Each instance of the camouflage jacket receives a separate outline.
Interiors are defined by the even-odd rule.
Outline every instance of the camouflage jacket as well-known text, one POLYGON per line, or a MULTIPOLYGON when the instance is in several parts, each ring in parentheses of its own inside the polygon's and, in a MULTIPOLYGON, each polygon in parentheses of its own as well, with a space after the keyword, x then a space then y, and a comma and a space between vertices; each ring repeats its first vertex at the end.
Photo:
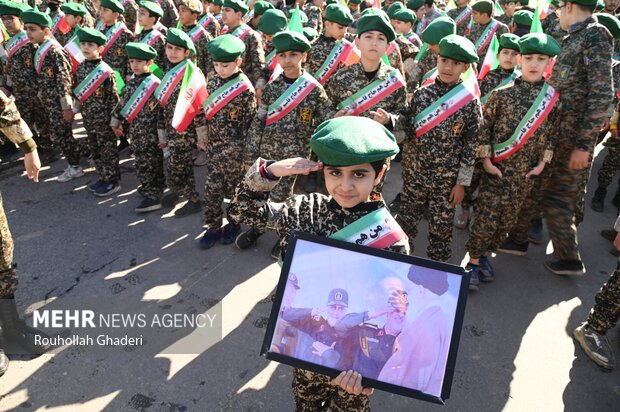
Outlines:
MULTIPOLYGON (((452 9, 447 12, 447 16, 456 22, 456 18, 466 9, 470 9, 472 8, 468 5, 461 8, 459 7, 452 9)), ((461 36, 465 36, 468 27, 470 23, 471 16, 470 14, 470 18, 465 20, 459 25, 457 25, 457 30, 456 34, 461 36)), ((501 22, 507 24, 501 20, 498 16, 497 20, 501 22)), ((504 18, 504 16, 499 16, 504 18)), ((472 24, 473 26, 473 21, 472 24)))
MULTIPOLYGON (((76 99, 74 99, 81 112, 84 119, 90 123, 95 119, 101 119, 105 124, 109 124, 112 111, 119 101, 116 85, 116 78, 112 72, 82 104, 76 99)), ((95 60, 86 60, 78 65, 75 78, 75 82, 76 88, 101 62, 100 58, 95 60)))
MULTIPOLYGON (((361 61, 350 66, 342 68, 332 75, 325 85, 325 89, 331 102, 334 106, 333 109, 337 111, 337 106, 346 99, 350 97, 355 93, 375 80, 380 79, 386 79, 389 73, 395 69, 386 65, 382 62, 374 78, 369 81, 362 66, 361 61)), ((391 124, 387 127, 391 127, 394 132, 399 132, 404 129, 405 115, 407 112, 407 104, 406 87, 401 87, 385 98, 372 108, 360 114, 362 116, 372 118, 370 111, 381 108, 390 114, 391 124)))
MULTIPOLYGON (((216 18, 212 18, 214 19, 205 27, 204 27, 206 31, 210 34, 212 38, 217 38, 220 34, 221 27, 219 22, 216 18)), ((199 22, 205 17, 206 13, 202 15, 201 15, 198 20, 199 22)))
MULTIPOLYGON (((471 33, 467 36, 475 45, 477 41, 485 31, 486 28, 496 20, 492 18, 488 24, 484 25, 474 23, 470 32, 471 33)), ((509 33, 509 28, 504 24, 498 21, 499 26, 495 32, 495 35, 499 42, 499 38, 504 34, 509 33)), ((477 50, 478 56, 484 57, 486 53, 487 49, 490 44, 488 41, 486 47, 481 47, 477 50)))
POLYGON ((543 19, 542 25, 544 32, 548 34, 561 44, 563 37, 569 34, 561 28, 560 22, 554 12, 544 20, 543 19), (551 16, 556 16, 555 19, 551 16))
POLYGON ((135 33, 136 24, 138 15, 139 7, 135 0, 120 0, 124 7, 124 11, 123 15, 126 25, 131 32, 135 33))
MULTIPOLYGON (((611 64, 613 48, 613 41, 608 30, 590 17, 583 22, 575 24, 569 29, 569 33, 562 41, 562 50, 555 63, 549 83, 559 92, 562 105, 562 118, 571 133, 563 133, 562 137, 570 139, 572 144, 578 149, 592 151, 601 127, 605 119, 611 116, 610 106, 613 98, 613 89, 611 64)), ((564 143, 563 139, 559 143, 564 143)))
POLYGON ((473 172, 477 149, 479 144, 478 135, 478 129, 481 117, 481 108, 479 100, 475 99, 469 102, 435 127, 420 137, 416 137, 414 126, 416 116, 451 90, 457 85, 448 85, 437 78, 434 83, 416 90, 410 107, 409 126, 407 137, 403 146, 403 168, 410 168, 416 173, 429 176, 429 179, 442 178, 456 178, 456 184, 469 186, 473 172))
MULTIPOLYGON (((6 96, 4 92, 0 90, 0 104, 2 108, 0 112, 0 132, 14 144, 19 146, 20 149, 25 153, 29 153, 36 149, 36 142, 31 138, 32 134, 19 123, 20 117, 21 117, 13 99, 6 96)), ((1 207, 1 195, 0 197, 0 209, 1 207)))
POLYGON ((505 70, 499 67, 497 69, 489 71, 482 81, 480 83, 481 96, 484 97, 500 84, 501 82, 512 74, 514 70, 505 70))
POLYGON ((425 74, 436 67, 437 63, 437 56, 431 50, 427 50, 421 60, 415 65, 411 74, 409 77, 407 87, 409 92, 411 93, 419 87, 421 81, 425 74))
POLYGON ((18 98, 22 96, 28 98, 32 98, 37 95, 36 78, 36 72, 34 68, 34 62, 35 46, 29 42, 16 51, 11 58, 7 60, 3 67, 3 76, 5 85, 13 88, 12 92, 18 98))
MULTIPOLYGON (((123 79, 126 79, 128 74, 128 59, 125 47, 127 43, 133 41, 133 35, 127 28, 109 48, 103 59, 106 63, 119 72, 123 79)), ((112 26, 105 26, 102 31, 104 36, 112 26)))
POLYGON ((401 57, 403 62, 409 59, 414 59, 419 51, 419 48, 413 43, 406 38, 402 34, 398 34, 395 40, 397 44, 400 51, 401 57))
MULTIPOLYGON (((505 14, 501 15, 494 18, 501 23, 505 24, 508 28, 510 28, 513 22, 513 18, 511 17, 509 17, 505 14)), ((458 28, 457 30, 457 34, 461 34, 459 33, 458 32, 458 28)))
POLYGON ((317 40, 313 43, 312 47, 308 52, 308 56, 304 68, 306 71, 314 76, 319 68, 322 66, 333 49, 336 42, 336 39, 321 34, 317 40))
POLYGON ((122 92, 120 99, 112 111, 112 116, 110 126, 115 127, 123 125, 125 134, 129 140, 135 143, 136 137, 146 137, 151 140, 156 145, 158 141, 157 130, 159 105, 154 92, 141 110, 131 123, 127 123, 120 113, 134 93, 142 83, 151 73, 146 73, 141 75, 134 75, 126 84, 122 92))
MULTIPOLYGON (((257 106, 255 93, 253 89, 248 89, 241 93, 228 103, 211 118, 212 119, 207 121, 207 141, 198 143, 205 143, 212 150, 231 150, 230 147, 239 152, 243 151, 246 145, 247 132, 256 114, 257 106)), ((229 78, 223 79, 217 75, 211 77, 208 82, 207 89, 210 94, 242 73, 240 73, 229 78)))
MULTIPOLYGON (((511 138, 537 98, 545 82, 529 83, 518 77, 512 87, 506 87, 494 92, 486 103, 483 110, 483 118, 479 128, 480 146, 478 153, 479 157, 493 157, 493 146, 502 143, 511 138)), ((505 176, 524 175, 542 160, 549 162, 552 157, 559 117, 559 100, 546 119, 524 145, 509 157, 499 161, 496 165, 505 176)))
MULTIPOLYGON (((255 86, 262 77, 265 64, 265 55, 263 41, 259 32, 252 30, 242 39, 246 46, 246 50, 242 56, 242 61, 241 68, 255 86)), ((232 34, 236 28, 230 28, 227 33, 232 34)))
POLYGON ((173 0, 153 0, 161 6, 163 11, 163 16, 160 20, 164 26, 169 28, 176 27, 179 17, 177 8, 173 0))
MULTIPOLYGON (((196 63, 197 65, 205 75, 206 77, 210 77, 215 71, 211 57, 207 50, 207 45, 212 39, 211 35, 205 30, 202 36, 200 36, 193 42, 196 49, 196 63)), ((197 26, 195 24, 190 26, 183 26, 182 30, 186 33, 188 33, 197 26)))
POLYGON ((281 119, 269 125, 266 125, 268 107, 274 103, 289 88, 289 84, 284 80, 283 75, 281 75, 265 86, 256 115, 252 122, 248 135, 248 141, 244 156, 244 163, 251 164, 257 157, 262 156, 274 159, 283 159, 291 157, 306 157, 310 155, 310 148, 309 144, 311 136, 317 126, 331 114, 330 104, 324 89, 318 84, 298 105, 281 119))
MULTIPOLYGON (((350 209, 343 208, 329 196, 317 193, 291 196, 285 203, 276 203, 269 200, 269 191, 273 189, 279 180, 272 180, 262 176, 259 168, 266 162, 262 159, 258 159, 253 164, 250 170, 237 188, 228 213, 237 221, 255 227, 276 229, 280 239, 280 248, 282 257, 287 248, 289 239, 293 231, 303 232, 327 237, 371 212, 386 206, 383 201, 373 201, 362 203, 350 209)), ((410 253, 407 240, 403 239, 386 248, 391 251, 406 254, 410 253)))
POLYGON ((39 98, 46 97, 46 101, 53 100, 57 100, 63 109, 70 109, 72 106, 72 93, 73 85, 72 64, 70 58, 64 49, 57 47, 52 47, 46 55, 42 63, 40 73, 35 73, 37 77, 38 93, 39 98))
MULTIPOLYGON (((163 36, 156 40, 152 46, 157 52, 157 56, 154 60, 155 64, 156 64, 165 72, 168 66, 168 61, 165 54, 165 34, 162 33, 163 36)), ((143 42, 144 38, 154 29, 150 29, 148 30, 143 30, 135 36, 134 42, 143 42)))

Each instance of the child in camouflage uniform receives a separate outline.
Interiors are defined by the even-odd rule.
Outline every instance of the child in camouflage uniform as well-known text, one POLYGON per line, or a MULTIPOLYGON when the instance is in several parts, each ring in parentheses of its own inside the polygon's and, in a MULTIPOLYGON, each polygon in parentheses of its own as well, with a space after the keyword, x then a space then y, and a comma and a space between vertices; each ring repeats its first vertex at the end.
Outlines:
MULTIPOLYGON (((480 83, 481 96, 481 103, 484 104, 489 98, 493 90, 507 85, 514 81, 520 75, 520 71, 515 71, 515 67, 517 63, 517 57, 519 53, 518 36, 508 33, 500 37, 498 58, 500 67, 487 73, 480 83)), ((465 196, 461 204, 461 213, 456 216, 455 223, 455 228, 464 229, 469 225, 470 215, 470 209, 473 205, 473 194, 477 190, 482 172, 481 164, 476 162, 471 184, 465 190, 465 196)))
POLYGON ((102 54, 103 60, 119 74, 123 80, 128 79, 128 61, 125 49, 126 44, 133 40, 133 34, 124 23, 118 20, 124 9, 121 3, 117 0, 101 0, 100 13, 100 18, 104 25, 101 31, 106 37, 106 41, 102 54))
POLYGON ((516 222, 521 206, 531 189, 534 177, 539 175, 553 156, 554 137, 556 133, 559 108, 559 94, 543 80, 543 73, 553 57, 560 53, 560 46, 552 37, 541 33, 532 33, 525 36, 518 41, 521 56, 522 76, 509 85, 496 89, 485 104, 483 112, 483 120, 480 126, 480 144, 479 153, 485 173, 480 183, 480 193, 475 206, 475 218, 466 247, 470 257, 467 269, 471 269, 470 290, 477 290, 479 281, 492 282, 495 276, 488 258, 504 241, 508 232, 516 222))
POLYGON ((68 163, 68 167, 58 178, 58 182, 67 182, 84 174, 83 170, 79 165, 80 152, 77 142, 73 137, 71 123, 73 119, 72 106, 73 100, 71 95, 73 82, 72 65, 69 57, 60 45, 55 40, 51 39, 51 19, 45 14, 34 10, 22 12, 21 17, 26 26, 28 37, 32 43, 38 45, 33 61, 38 87, 38 97, 44 108, 44 115, 47 119, 52 143, 61 150, 68 163))
POLYGON ((167 62, 165 56, 165 33, 157 28, 159 21, 163 15, 163 9, 156 2, 150 1, 145 1, 140 3, 139 12, 139 22, 142 27, 140 33, 136 34, 134 41, 140 43, 144 43, 156 49, 157 55, 154 60, 155 64, 163 71, 167 71, 167 62))
POLYGON ((235 188, 243 176, 243 153, 245 145, 245 135, 256 113, 256 100, 253 86, 245 74, 240 70, 241 56, 245 50, 245 44, 235 36, 224 34, 211 42, 207 48, 214 63, 216 74, 209 79, 207 86, 209 97, 204 106, 207 120, 207 142, 199 141, 199 145, 203 146, 208 159, 204 195, 204 223, 206 230, 200 242, 201 249, 211 248, 218 239, 223 244, 229 244, 235 241, 241 226, 231 217, 227 216, 228 223, 222 228, 222 203, 225 197, 232 198, 235 188))
POLYGON ((478 128, 481 112, 473 71, 469 65, 478 61, 474 45, 463 36, 449 35, 439 42, 438 75, 434 83, 419 89, 414 93, 411 109, 411 129, 403 145, 402 171, 403 177, 403 189, 399 217, 401 224, 412 240, 416 237, 418 224, 427 211, 429 228, 427 255, 431 260, 448 261, 451 256, 451 245, 454 211, 454 207, 459 204, 464 195, 464 188, 470 184, 478 145, 478 128), (466 72, 466 82, 459 79, 466 72))
POLYGON ((498 40, 502 34, 509 33, 509 28, 493 18, 494 3, 489 0, 478 0, 472 7, 472 16, 474 23, 470 32, 466 37, 474 42, 478 56, 483 59, 494 35, 498 40))
MULTIPOLYGON (((249 166, 258 155, 278 159, 293 157, 310 157, 309 142, 313 131, 317 124, 330 113, 330 104, 324 89, 310 74, 301 69, 311 45, 301 33, 286 31, 275 35, 272 40, 276 50, 278 61, 284 72, 265 87, 258 110, 248 133, 248 139, 243 159, 245 165, 249 166)), ((281 180, 271 193, 271 200, 281 202, 293 194, 295 176, 281 180)), ((237 237, 236 244, 240 249, 248 249, 262 233, 252 228, 237 237)))
POLYGON ((210 12, 210 2, 206 0, 202 0, 203 12, 199 19, 198 23, 210 34, 213 39, 219 36, 221 28, 220 23, 216 17, 210 12))
POLYGON ((133 75, 124 88, 122 95, 112 114, 110 125, 117 136, 125 135, 130 139, 135 161, 136 174, 141 184, 137 191, 144 197, 134 211, 141 213, 153 211, 161 209, 161 197, 165 188, 165 180, 163 168, 163 152, 158 146, 157 124, 158 106, 154 93, 160 81, 149 69, 157 55, 154 48, 144 43, 130 43, 126 47, 129 62, 133 75))
POLYGON ((120 179, 119 156, 115 135, 109 126, 111 113, 118 102, 118 95, 116 87, 116 81, 113 70, 108 64, 102 61, 101 55, 106 39, 102 33, 93 28, 81 28, 78 32, 78 38, 85 60, 78 65, 76 76, 76 86, 74 93, 77 100, 73 113, 81 111, 88 138, 89 149, 97 171, 100 177, 98 181, 88 186, 89 190, 99 197, 107 196, 120 190, 120 179))
POLYGON ((195 60, 197 65, 208 78, 213 72, 213 66, 207 48, 208 43, 212 40, 212 36, 204 29, 202 25, 197 24, 199 15, 202 13, 202 3, 198 0, 180 0, 179 5, 179 21, 182 26, 182 30, 188 34, 194 45, 196 50, 195 60))
MULTIPOLYGON (((392 134, 377 122, 367 118, 348 116, 327 121, 319 126, 312 137, 310 146, 321 162, 300 158, 282 160, 275 162, 259 158, 252 166, 242 182, 237 188, 229 213, 238 221, 258 227, 264 227, 278 230, 280 251, 286 250, 291 232, 296 231, 331 237, 338 236, 337 232, 363 218, 368 219, 382 214, 392 222, 389 227, 393 228, 396 241, 385 249, 400 253, 408 253, 406 236, 390 215, 383 200, 370 200, 371 193, 387 169, 386 160, 398 153, 398 147, 392 134), (269 200, 269 193, 282 177, 319 171, 322 167, 329 196, 317 193, 292 196, 286 203, 275 203, 269 200)), ((308 411, 331 410, 356 412, 369 410, 370 406, 368 396, 373 390, 360 387, 361 375, 350 371, 341 373, 333 382, 328 376, 295 368, 293 380, 293 392, 297 411, 308 411), (349 391, 342 389, 351 384, 349 391)))
MULTIPOLYGON (((262 36, 264 44, 266 58, 266 63, 262 72, 262 77, 256 84, 261 88, 256 88, 256 96, 259 101, 264 87, 270 79, 278 65, 275 48, 272 43, 273 36, 279 32, 287 29, 288 20, 281 10, 271 9, 273 10, 268 10, 262 15, 258 25, 258 29, 262 36)), ((277 71, 274 75, 278 75, 277 71)))

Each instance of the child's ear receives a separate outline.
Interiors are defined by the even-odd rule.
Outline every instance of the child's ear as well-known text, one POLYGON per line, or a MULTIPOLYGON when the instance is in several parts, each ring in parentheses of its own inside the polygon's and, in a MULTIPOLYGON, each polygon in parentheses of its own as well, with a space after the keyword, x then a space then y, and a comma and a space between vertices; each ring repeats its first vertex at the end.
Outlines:
POLYGON ((357 35, 354 40, 355 44, 355 45, 359 50, 359 38, 357 35))
POLYGON ((191 52, 189 49, 185 49, 185 57, 186 57, 190 56, 191 52))
POLYGON ((377 175, 374 182, 374 186, 377 186, 381 181, 384 175, 387 170, 388 167, 385 163, 377 175))
POLYGON ((521 63, 521 54, 517 54, 516 59, 517 65, 519 65, 520 67, 521 63))
POLYGON ((242 58, 238 58, 235 60, 235 64, 239 67, 241 66, 242 62, 242 58))
POLYGON ((52 35, 51 34, 51 29, 47 27, 43 28, 43 30, 46 36, 52 35))
POLYGON ((99 54, 102 54, 105 48, 104 45, 101 45, 100 47, 99 45, 97 49, 99 54))
POLYGON ((302 56, 301 62, 304 63, 306 62, 308 54, 307 52, 304 52, 302 56))

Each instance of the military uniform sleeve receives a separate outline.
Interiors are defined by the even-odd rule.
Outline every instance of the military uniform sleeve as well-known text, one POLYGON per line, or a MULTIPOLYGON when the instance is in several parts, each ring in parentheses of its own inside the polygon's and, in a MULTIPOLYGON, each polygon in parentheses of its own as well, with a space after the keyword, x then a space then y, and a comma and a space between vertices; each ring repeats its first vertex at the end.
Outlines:
POLYGON ((557 138, 559 134, 559 130, 561 107, 559 99, 555 106, 544 123, 543 137, 544 141, 543 143, 544 149, 540 160, 544 161, 548 163, 552 160, 554 151, 557 144, 557 138))
POLYGON ((587 95, 587 99, 583 104, 583 111, 584 115, 583 122, 579 125, 580 129, 576 135, 576 139, 575 144, 577 149, 591 151, 596 143, 600 128, 605 120, 611 115, 609 112, 609 105, 613 98, 613 94, 611 64, 613 47, 611 38, 607 32, 600 28, 601 35, 596 37, 596 41, 591 41, 586 45, 583 57, 587 67, 586 74, 588 79, 589 91, 587 95))
POLYGON ((269 104, 273 101, 272 94, 270 85, 267 85, 264 90, 256 114, 251 123, 247 136, 247 142, 243 157, 244 161, 244 164, 251 164, 260 155, 259 151, 263 133, 269 104))
POLYGON ((53 61, 58 95, 60 96, 60 102, 63 110, 71 109, 72 107, 73 100, 71 96, 72 94, 73 79, 72 72, 72 65, 68 56, 67 56, 64 51, 53 49, 48 54, 53 61))
POLYGON ((474 164, 476 159, 476 152, 478 148, 479 141, 478 136, 478 132, 481 116, 482 118, 480 102, 476 99, 468 104, 465 110, 467 111, 469 118, 463 136, 463 148, 457 180, 457 184, 465 186, 469 186, 473 175, 474 164))
POLYGON ((346 315, 339 321, 334 325, 336 331, 341 334, 345 333, 367 321, 368 319, 368 312, 366 311, 361 313, 351 313, 346 315))
POLYGON ((253 84, 256 84, 261 77, 262 72, 265 65, 265 55, 262 40, 256 32, 250 36, 249 49, 246 54, 246 55, 249 60, 247 66, 250 70, 244 71, 253 84))
MULTIPOLYGON (((20 114, 12 98, 7 97, 4 92, 0 91, 0 106, 2 110, 0 114, 0 129, 13 126, 20 120, 20 114)), ((36 142, 31 138, 32 134, 27 130, 25 130, 18 125, 17 128, 10 133, 4 133, 7 138, 14 144, 19 146, 24 153, 30 153, 36 149, 36 142)))
POLYGON ((494 92, 487 101, 484 107, 481 120, 479 126, 479 143, 477 151, 477 158, 491 158, 493 139, 493 131, 496 118, 497 104, 497 92, 494 92))

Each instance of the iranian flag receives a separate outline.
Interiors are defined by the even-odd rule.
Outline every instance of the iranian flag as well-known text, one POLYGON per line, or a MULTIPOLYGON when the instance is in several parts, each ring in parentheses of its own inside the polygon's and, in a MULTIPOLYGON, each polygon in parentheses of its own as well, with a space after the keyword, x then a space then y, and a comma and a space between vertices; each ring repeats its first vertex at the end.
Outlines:
POLYGON ((450 0, 447 4, 445 10, 445 12, 452 10, 457 8, 457 6, 454 0, 450 0))
POLYGON ((499 65, 499 61, 497 55, 499 51, 499 42, 496 36, 493 36, 491 43, 487 51, 482 65, 479 72, 478 80, 482 80, 487 75, 489 71, 496 69, 499 65))
POLYGON ((206 81, 203 75, 194 63, 190 61, 187 64, 181 86, 172 121, 172 126, 180 133, 184 132, 198 113, 202 111, 202 106, 208 95, 206 87, 206 81))
POLYGON ((77 69, 78 64, 84 61, 85 57, 82 52, 79 43, 77 36, 73 36, 73 38, 68 42, 64 48, 70 56, 72 61, 73 71, 75 73, 77 69))
POLYGON ((551 0, 538 0, 536 8, 537 15, 539 16, 539 20, 543 20, 548 16, 549 12, 549 6, 551 2, 551 0))
POLYGON ((499 1, 494 1, 494 8, 493 17, 496 17, 504 15, 504 12, 499 3, 499 1))
POLYGON ((481 93, 478 82, 476 78, 475 73, 471 66, 461 77, 463 84, 467 90, 477 98, 481 98, 481 93))

